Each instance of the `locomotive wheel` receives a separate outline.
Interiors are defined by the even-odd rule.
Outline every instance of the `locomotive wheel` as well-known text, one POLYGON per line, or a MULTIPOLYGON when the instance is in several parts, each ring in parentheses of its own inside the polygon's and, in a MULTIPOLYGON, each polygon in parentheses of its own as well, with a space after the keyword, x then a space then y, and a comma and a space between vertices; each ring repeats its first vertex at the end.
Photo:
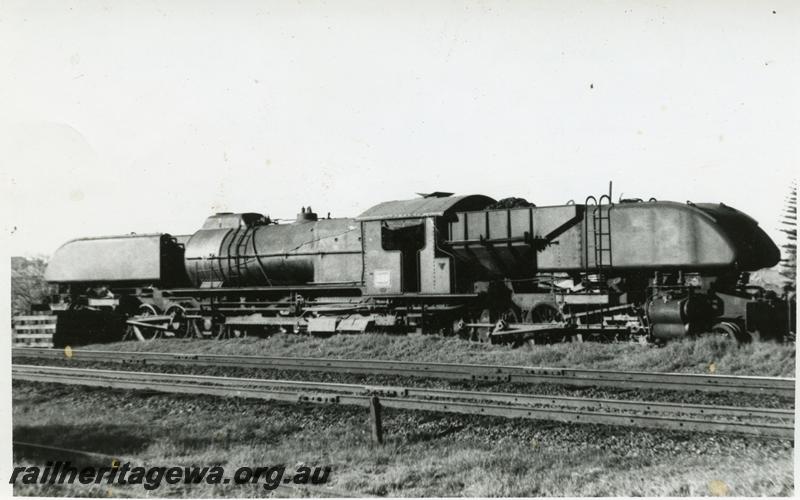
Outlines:
POLYGON ((194 333, 198 338, 209 339, 218 339, 223 332, 224 322, 224 317, 220 316, 212 317, 213 318, 205 317, 196 318, 191 322, 194 329, 194 333))
MULTIPOLYGON (((565 319, 563 314, 555 305, 547 303, 542 303, 535 306, 529 313, 531 323, 556 323, 563 322, 565 319)), ((565 342, 571 339, 571 335, 556 334, 552 334, 547 337, 553 342, 565 342)))
MULTIPOLYGON (((471 330, 470 340, 474 341, 483 342, 488 342, 492 329, 492 327, 473 327, 471 330)), ((491 323, 491 314, 489 309, 484 309, 481 313, 477 320, 478 323, 491 323)))
POLYGON ((217 327, 219 328, 219 332, 215 338, 218 340, 222 340, 240 338, 247 338, 247 328, 243 327, 235 328, 230 325, 221 324, 217 327))
POLYGON ((462 317, 457 319, 453 321, 452 326, 452 334, 463 338, 466 331, 465 322, 462 317))
POLYGON ((718 336, 732 340, 735 340, 741 343, 751 340, 750 336, 744 332, 740 325, 732 321, 722 321, 712 326, 711 333, 718 336))
POLYGON ((563 321, 563 316, 560 310, 552 304, 543 303, 536 306, 530 311, 531 323, 555 323, 563 321))
POLYGON ((229 334, 228 327, 223 323, 221 324, 217 324, 212 327, 212 332, 216 333, 212 336, 216 340, 222 340, 227 339, 229 334))
POLYGON ((205 320, 201 317, 198 318, 188 319, 187 324, 189 335, 194 338, 209 338, 208 332, 206 331, 204 326, 205 320))
POLYGON ((503 320, 508 324, 519 323, 520 315, 515 308, 509 307, 506 311, 502 313, 501 318, 503 320))
MULTIPOLYGON (((516 307, 509 307, 500 315, 500 319, 495 324, 495 331, 499 332, 507 329, 520 322, 520 318, 524 316, 520 310, 519 313, 516 307)), ((514 345, 519 345, 521 341, 518 338, 513 340, 514 345)), ((493 344, 497 339, 490 337, 493 344)), ((507 338, 505 341, 509 341, 507 338)))
POLYGON ((533 322, 532 309, 526 309, 521 312, 521 318, 523 323, 531 323, 533 322))
MULTIPOLYGON (((127 325, 125 338, 135 338, 141 341, 149 341, 159 337, 160 331, 156 329, 136 326, 137 325, 127 325)), ((156 307, 150 304, 141 304, 137 311, 137 316, 143 317, 154 316, 158 314, 156 307)))
POLYGON ((224 340, 230 338, 230 327, 223 322, 217 322, 212 328, 212 332, 215 332, 213 336, 215 340, 224 340))
POLYGON ((185 309, 179 305, 172 305, 167 309, 166 313, 170 318, 168 326, 175 334, 176 338, 185 338, 189 336, 190 329, 189 321, 185 316, 185 309))

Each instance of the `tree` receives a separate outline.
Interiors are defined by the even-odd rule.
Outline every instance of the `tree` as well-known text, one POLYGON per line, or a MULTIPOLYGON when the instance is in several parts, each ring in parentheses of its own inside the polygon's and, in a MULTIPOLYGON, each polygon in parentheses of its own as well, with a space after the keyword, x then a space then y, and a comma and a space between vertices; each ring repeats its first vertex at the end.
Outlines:
POLYGON ((790 187, 790 191, 785 201, 786 205, 782 217, 781 224, 788 227, 779 229, 785 233, 787 242, 782 246, 784 258, 780 262, 780 275, 784 277, 783 288, 785 293, 789 294, 796 292, 796 246, 797 230, 796 205, 797 185, 795 180, 790 187))
POLYGON ((40 258, 11 257, 11 285, 12 315, 25 315, 31 313, 32 306, 47 302, 53 288, 44 281, 44 271, 46 267, 46 259, 40 258))

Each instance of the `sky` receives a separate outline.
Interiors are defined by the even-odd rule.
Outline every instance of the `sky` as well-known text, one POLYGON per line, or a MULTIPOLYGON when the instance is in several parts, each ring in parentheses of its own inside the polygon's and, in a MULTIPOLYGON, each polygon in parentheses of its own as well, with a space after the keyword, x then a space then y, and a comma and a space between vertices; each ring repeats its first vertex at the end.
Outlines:
POLYGON ((289 219, 309 204, 322 215, 353 216, 384 200, 413 198, 417 192, 440 191, 523 197, 539 205, 553 205, 604 193, 613 179, 615 201, 619 196, 726 203, 752 215, 777 240, 780 214, 791 179, 797 176, 800 131, 798 2, 787 1, 603 2, 534 1, 308 2, 268 1, 0 1, 0 187, 2 194, 4 249, 12 255, 49 254, 70 238, 138 232, 192 233, 216 211, 254 211, 289 219))

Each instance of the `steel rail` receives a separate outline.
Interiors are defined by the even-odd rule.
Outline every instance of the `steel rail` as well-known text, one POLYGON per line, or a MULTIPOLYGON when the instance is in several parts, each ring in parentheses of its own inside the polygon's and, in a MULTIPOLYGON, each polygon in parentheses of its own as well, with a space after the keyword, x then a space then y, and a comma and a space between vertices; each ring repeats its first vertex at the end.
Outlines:
MULTIPOLYGON (((374 394, 354 394, 329 392, 321 393, 311 392, 310 389, 323 389, 327 386, 337 387, 342 384, 313 383, 307 388, 301 387, 253 386, 255 379, 230 379, 226 377, 197 376, 194 382, 188 381, 183 374, 170 374, 25 365, 13 365, 12 377, 19 380, 172 393, 251 398, 274 401, 302 403, 323 403, 367 407, 374 394)), ((477 402, 470 399, 470 393, 465 391, 446 391, 457 393, 457 399, 423 399, 408 397, 384 396, 380 398, 381 405, 390 408, 505 417, 555 421, 567 423, 585 423, 706 432, 725 432, 791 439, 794 434, 793 422, 768 423, 751 421, 702 419, 672 415, 627 414, 567 408, 537 407, 513 404, 477 402)), ((297 381, 269 381, 284 384, 297 381)))
POLYGON ((349 359, 272 357, 260 356, 110 351, 72 350, 68 357, 63 350, 34 348, 13 348, 13 357, 44 359, 62 359, 142 365, 153 364, 211 366, 243 368, 384 375, 478 381, 498 381, 528 384, 555 384, 575 386, 602 386, 627 389, 752 393, 794 397, 795 378, 639 372, 585 369, 418 362, 349 359))
POLYGON ((794 422, 794 410, 728 406, 719 406, 665 402, 572 397, 531 394, 420 388, 416 387, 384 386, 289 380, 225 377, 185 374, 172 374, 153 372, 128 372, 124 371, 31 365, 17 365, 20 373, 58 373, 79 376, 125 377, 127 373, 136 373, 154 381, 169 382, 177 378, 188 383, 198 383, 236 387, 242 386, 273 389, 288 388, 306 391, 321 391, 394 397, 451 399, 460 399, 475 402, 481 401, 527 405, 541 405, 599 410, 630 411, 716 416, 728 416, 744 418, 771 418, 794 422))

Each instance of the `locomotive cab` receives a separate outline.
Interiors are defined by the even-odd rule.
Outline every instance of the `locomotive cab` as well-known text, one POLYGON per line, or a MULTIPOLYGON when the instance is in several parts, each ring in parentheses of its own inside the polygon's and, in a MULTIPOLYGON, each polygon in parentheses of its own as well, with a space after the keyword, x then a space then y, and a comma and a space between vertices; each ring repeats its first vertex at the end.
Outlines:
POLYGON ((447 294, 459 291, 455 277, 454 261, 451 255, 442 249, 442 243, 447 240, 448 222, 454 218, 457 211, 479 210, 494 202, 492 198, 481 195, 451 196, 439 196, 445 193, 435 193, 415 199, 384 202, 369 209, 357 217, 363 228, 364 242, 364 270, 366 295, 416 294, 447 294))

